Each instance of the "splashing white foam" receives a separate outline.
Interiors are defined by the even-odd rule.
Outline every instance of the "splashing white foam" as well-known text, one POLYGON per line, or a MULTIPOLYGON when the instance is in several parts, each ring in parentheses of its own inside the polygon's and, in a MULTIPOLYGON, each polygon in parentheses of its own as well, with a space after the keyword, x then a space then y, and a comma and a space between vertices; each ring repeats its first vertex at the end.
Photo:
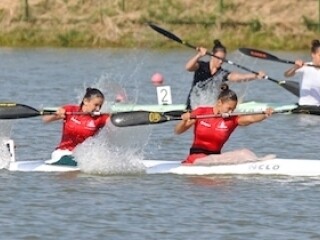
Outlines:
POLYGON ((190 98, 191 102, 191 106, 193 110, 199 106, 203 106, 212 105, 216 102, 219 92, 219 87, 221 83, 221 82, 216 81, 212 81, 210 78, 208 81, 204 82, 200 82, 193 87, 190 98))
MULTIPOLYGON (((93 174, 109 175, 128 174, 140 174, 145 172, 145 168, 142 162, 143 156, 143 149, 147 142, 151 133, 152 127, 146 126, 140 127, 118 128, 108 122, 106 126, 95 136, 86 140, 86 141, 75 148, 73 154, 82 172, 93 174)), ((127 103, 130 101, 130 97, 117 81, 117 83, 110 81, 111 77, 107 74, 105 74, 94 84, 89 86, 100 89, 105 95, 105 103, 102 107, 101 112, 110 112, 111 109, 118 95, 124 96, 127 103)), ((78 92, 78 100, 81 102, 83 95, 83 89, 78 92)))
POLYGON ((108 175, 117 175, 121 174, 125 175, 130 174, 140 174, 145 172, 145 167, 142 162, 143 156, 143 148, 146 144, 150 134, 150 127, 145 127, 142 132, 141 127, 127 128, 118 128, 109 123, 108 123, 106 127, 96 136, 86 140, 83 144, 79 145, 74 151, 73 155, 74 155, 79 167, 83 172, 91 174, 108 175))
MULTIPOLYGON (((210 78, 208 81, 203 83, 201 82, 197 84, 196 84, 192 90, 190 98, 191 102, 192 109, 194 109, 200 106, 210 106, 214 105, 217 100, 218 96, 220 92, 221 81, 212 81, 210 78)), ((242 103, 244 100, 246 94, 247 88, 247 84, 243 83, 235 84, 234 82, 232 85, 228 84, 231 90, 235 91, 237 93, 238 99, 238 104, 242 103)))
POLYGON ((91 87, 99 89, 103 93, 105 97, 105 101, 102 107, 101 112, 113 112, 113 108, 116 103, 123 103, 127 104, 126 111, 130 111, 133 110, 134 102, 132 99, 133 97, 128 95, 124 87, 122 87, 120 83, 112 81, 112 77, 107 74, 103 74, 105 75, 100 76, 96 83, 88 85, 86 84, 83 85, 83 88, 79 89, 76 90, 77 97, 77 101, 79 104, 82 100, 84 94, 87 87, 91 87), (132 109, 130 108, 130 104, 132 104, 132 109))

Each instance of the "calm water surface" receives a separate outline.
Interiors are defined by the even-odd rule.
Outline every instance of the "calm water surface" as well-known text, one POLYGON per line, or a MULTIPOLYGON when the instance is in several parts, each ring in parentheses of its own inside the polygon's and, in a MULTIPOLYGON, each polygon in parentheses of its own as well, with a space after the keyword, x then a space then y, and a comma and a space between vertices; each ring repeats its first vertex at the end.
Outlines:
MULTIPOLYGON (((305 178, 258 176, 224 176, 198 177, 167 175, 123 174, 99 175, 91 174, 19 173, 0 171, 1 209, 0 230, 2 239, 198 239, 320 239, 318 223, 320 218, 319 200, 320 196, 320 178, 305 178)), ((150 84, 150 78, 154 72, 161 72, 172 89, 174 103, 184 103, 192 80, 192 75, 184 70, 184 64, 194 53, 188 50, 163 52, 143 50, 30 49, 0 49, 0 61, 1 101, 12 101, 40 108, 78 102, 85 87, 93 85, 106 88, 119 85, 125 89, 130 101, 145 104, 156 103, 155 87, 150 84)), ((291 158, 319 159, 319 118, 312 116, 289 116, 279 114, 262 123, 236 130, 224 150, 247 147, 260 155, 273 153, 280 157, 291 158)), ((18 160, 47 159, 60 139, 61 122, 45 125, 37 118, 14 121, 11 136, 17 144, 16 152, 18 160)), ((141 140, 145 158, 182 160, 186 155, 191 141, 191 132, 181 136, 173 136, 173 121, 151 128, 137 128, 124 134, 123 142, 132 138, 141 140)), ((243 92, 245 100, 288 103, 297 102, 295 97, 270 81, 263 80, 233 86, 243 92)), ((281 80, 283 73, 290 65, 249 59, 234 51, 229 57, 232 61, 256 70, 265 70, 271 77, 281 80)), ((277 52, 277 56, 290 59, 301 57, 308 60, 308 53, 287 53, 277 52)), ((225 68, 234 70, 230 65, 225 68)))

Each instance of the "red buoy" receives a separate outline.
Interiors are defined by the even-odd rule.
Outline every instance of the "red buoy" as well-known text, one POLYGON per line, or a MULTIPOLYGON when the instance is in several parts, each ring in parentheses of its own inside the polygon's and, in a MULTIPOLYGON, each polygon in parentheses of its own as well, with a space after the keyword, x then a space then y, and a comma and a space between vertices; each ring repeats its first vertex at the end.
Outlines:
POLYGON ((152 84, 156 86, 162 85, 164 81, 163 75, 159 73, 156 73, 152 75, 151 80, 152 84))

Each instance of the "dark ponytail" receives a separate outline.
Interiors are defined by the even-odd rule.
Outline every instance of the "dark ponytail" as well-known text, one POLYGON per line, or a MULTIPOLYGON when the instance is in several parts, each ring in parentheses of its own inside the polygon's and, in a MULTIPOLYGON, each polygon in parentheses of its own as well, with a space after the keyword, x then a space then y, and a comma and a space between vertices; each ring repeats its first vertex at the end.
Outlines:
POLYGON ((221 51, 225 53, 226 54, 227 52, 226 47, 223 45, 222 44, 220 41, 221 40, 215 39, 213 42, 214 45, 212 49, 212 53, 215 54, 217 52, 221 51))
POLYGON ((220 87, 220 94, 218 96, 218 100, 221 100, 221 102, 225 102, 230 100, 235 101, 237 102, 238 100, 236 93, 232 90, 228 88, 230 87, 225 83, 223 83, 220 87))
POLYGON ((319 47, 320 49, 320 41, 318 40, 312 40, 311 45, 311 51, 312 53, 316 53, 318 49, 319 47))
POLYGON ((90 88, 90 87, 86 89, 86 92, 80 105, 81 108, 84 104, 84 99, 91 99, 93 97, 99 97, 103 99, 104 99, 104 95, 100 90, 95 88, 90 88))

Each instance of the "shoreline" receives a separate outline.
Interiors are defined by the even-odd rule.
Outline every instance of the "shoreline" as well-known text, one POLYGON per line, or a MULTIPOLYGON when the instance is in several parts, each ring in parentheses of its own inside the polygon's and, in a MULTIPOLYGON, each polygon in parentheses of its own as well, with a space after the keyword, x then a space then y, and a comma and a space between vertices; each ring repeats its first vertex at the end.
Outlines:
MULTIPOLYGON (((18 29, 7 32, 0 31, 0 47, 9 47, 13 48, 18 47, 24 48, 33 47, 73 48, 128 48, 167 49, 172 49, 184 47, 178 43, 167 38, 154 31, 147 26, 142 26, 140 30, 136 32, 132 31, 113 40, 105 38, 101 38, 89 29, 76 30, 79 28, 67 30, 59 29, 55 31, 42 31, 35 28, 23 29, 18 29)), ((268 31, 255 32, 243 31, 239 28, 238 32, 228 30, 224 31, 217 31, 215 35, 214 39, 220 39, 227 49, 231 51, 241 47, 245 47, 268 50, 295 51, 310 51, 310 44, 313 39, 320 39, 317 33, 310 32, 304 35, 293 35, 289 34, 281 36, 272 34, 268 31)), ((203 46, 209 49, 211 48, 213 39, 202 37, 208 35, 209 30, 205 28, 195 28, 196 34, 191 34, 183 28, 177 28, 173 31, 171 26, 170 31, 195 46, 203 46)))
POLYGON ((59 1, 43 0, 23 1, 1 0, 0 5, 0 46, 11 47, 69 47, 92 48, 141 48, 162 49, 179 48, 178 44, 168 39, 151 29, 147 23, 151 22, 179 36, 183 41, 187 41, 196 46, 211 48, 214 39, 219 39, 228 49, 232 50, 242 47, 247 47, 259 49, 288 51, 309 50, 312 39, 319 39, 320 29, 320 1, 318 14, 315 10, 318 5, 315 1, 303 1, 289 0, 282 2, 277 0, 263 1, 230 0, 226 1, 221 0, 207 5, 200 1, 191 1, 181 0, 156 2, 152 1, 124 0, 117 2, 106 0, 99 0, 97 4, 93 4, 92 0, 77 0, 59 1))

